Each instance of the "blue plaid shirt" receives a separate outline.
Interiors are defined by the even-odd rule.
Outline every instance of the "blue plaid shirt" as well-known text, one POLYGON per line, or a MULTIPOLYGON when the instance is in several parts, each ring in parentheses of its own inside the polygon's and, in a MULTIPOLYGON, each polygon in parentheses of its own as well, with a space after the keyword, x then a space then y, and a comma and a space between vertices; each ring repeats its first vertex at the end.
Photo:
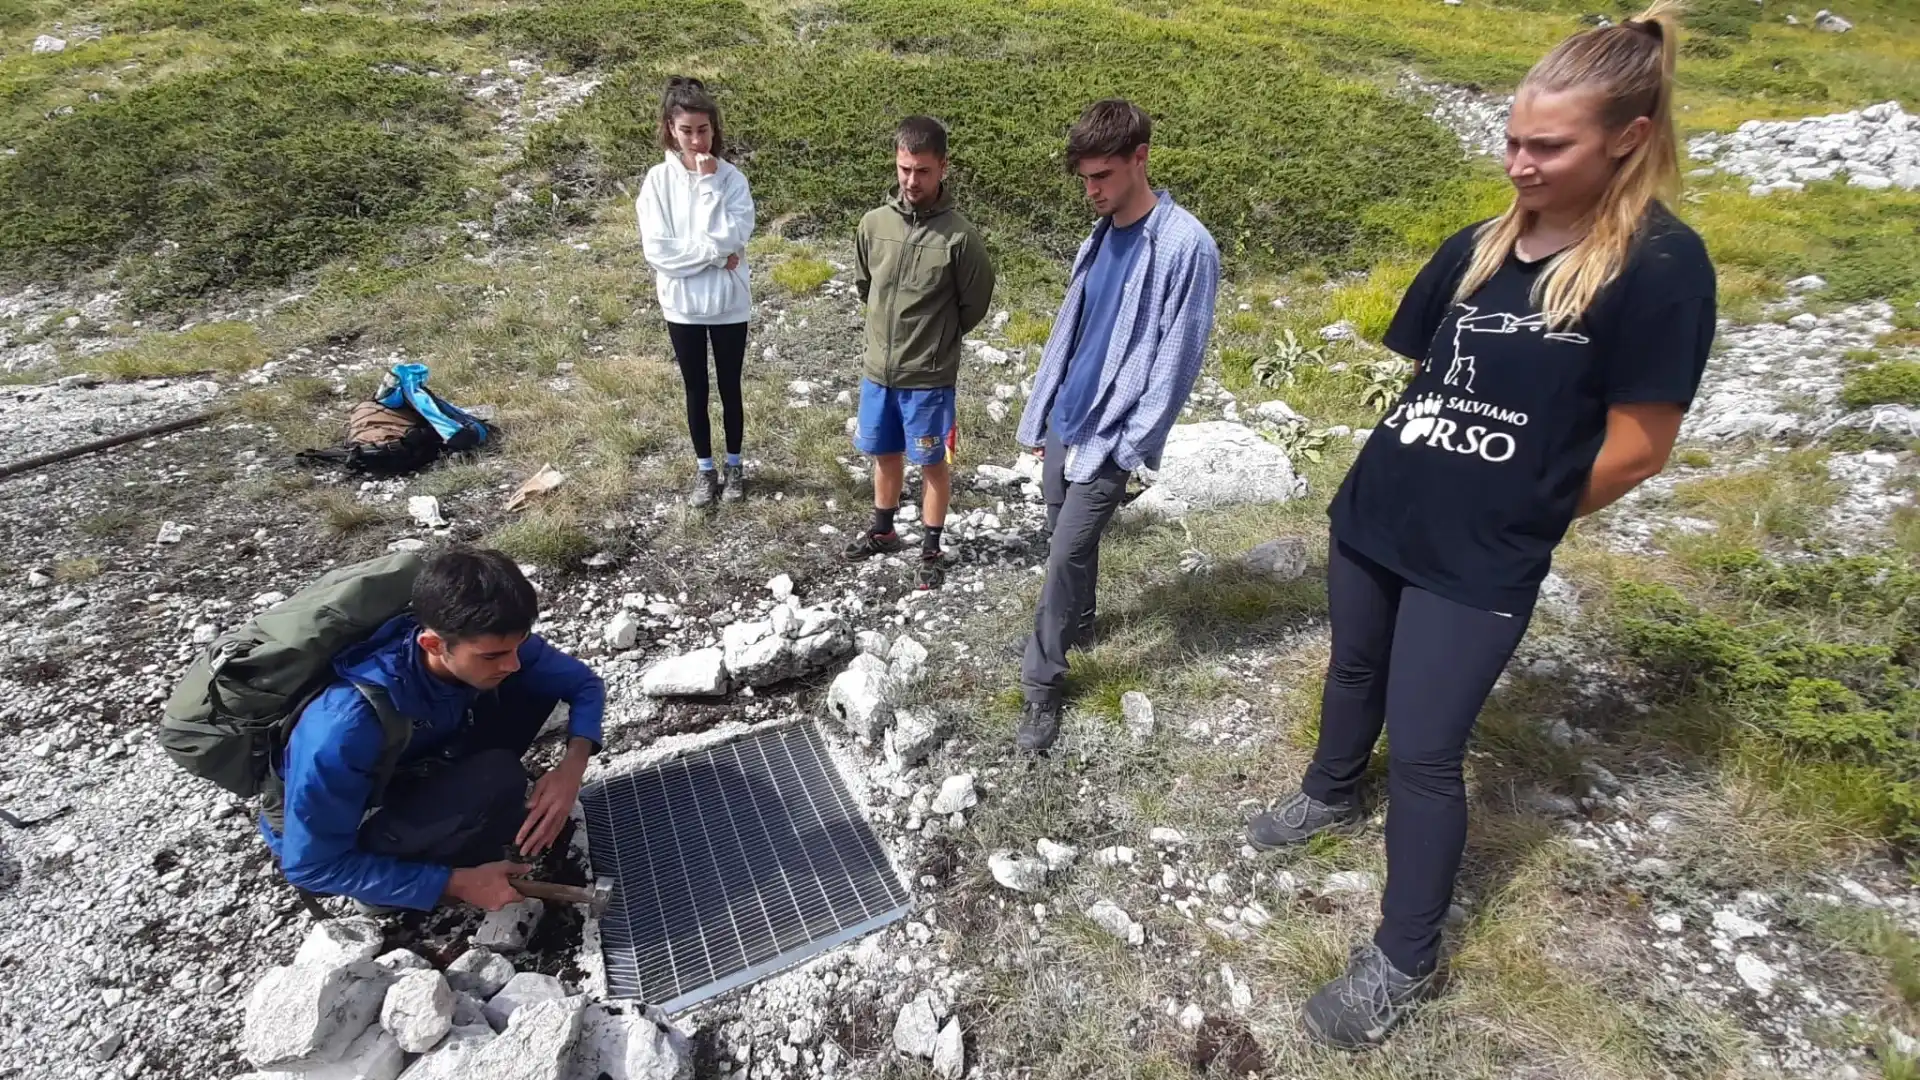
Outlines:
MULTIPOLYGON (((1161 191, 1158 206, 1147 222, 1144 244, 1134 261, 1107 350, 1094 412, 1082 428, 1067 461, 1065 477, 1069 482, 1090 482, 1109 458, 1122 469, 1157 468, 1164 443, 1201 370, 1212 325, 1219 280, 1218 248, 1205 226, 1161 191)), ((1065 372, 1080 315, 1088 270, 1112 220, 1104 218, 1078 252, 1064 301, 1045 346, 1032 393, 1024 409, 1017 436, 1022 445, 1044 446, 1048 419, 1065 372)))

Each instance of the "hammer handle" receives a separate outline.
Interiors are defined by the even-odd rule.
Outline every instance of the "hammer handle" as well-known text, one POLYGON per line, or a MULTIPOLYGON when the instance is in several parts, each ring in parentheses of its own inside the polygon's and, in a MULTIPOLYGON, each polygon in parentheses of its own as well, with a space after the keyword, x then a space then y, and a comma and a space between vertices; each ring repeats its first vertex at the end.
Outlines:
POLYGON ((524 877, 509 879, 514 888, 524 896, 545 901, 573 904, 593 904, 595 897, 594 891, 590 888, 536 880, 524 877))

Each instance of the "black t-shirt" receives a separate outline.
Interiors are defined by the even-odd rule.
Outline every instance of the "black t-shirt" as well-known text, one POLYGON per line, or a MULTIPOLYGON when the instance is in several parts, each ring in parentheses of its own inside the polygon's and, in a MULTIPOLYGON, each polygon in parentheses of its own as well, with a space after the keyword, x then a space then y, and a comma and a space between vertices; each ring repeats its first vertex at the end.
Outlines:
POLYGON ((1463 303, 1452 296, 1471 259, 1476 225, 1451 237, 1416 277, 1384 338, 1387 347, 1417 363, 1404 395, 1369 438, 1329 508, 1335 538, 1420 587, 1475 608, 1514 615, 1530 609, 1554 549, 1570 525, 1605 435, 1608 408, 1617 404, 1665 402, 1692 404, 1716 330, 1715 274, 1699 236, 1656 203, 1650 210, 1621 275, 1598 295, 1580 321, 1562 331, 1550 331, 1530 294, 1550 260, 1525 263, 1511 253, 1493 277, 1463 303))

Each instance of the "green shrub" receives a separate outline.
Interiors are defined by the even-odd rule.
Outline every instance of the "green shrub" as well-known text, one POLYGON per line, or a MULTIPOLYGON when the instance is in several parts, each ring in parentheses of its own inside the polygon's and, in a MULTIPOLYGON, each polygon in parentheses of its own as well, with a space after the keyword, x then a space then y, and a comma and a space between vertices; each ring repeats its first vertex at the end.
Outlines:
POLYGON ((1727 711, 1748 737, 1765 740, 1793 758, 1842 766, 1849 785, 1857 784, 1861 767, 1878 779, 1872 802, 1886 835, 1908 844, 1920 842, 1920 804, 1908 785, 1920 766, 1920 692, 1911 688, 1916 675, 1912 610, 1920 598, 1920 575, 1880 559, 1850 559, 1776 567, 1752 552, 1732 552, 1713 568, 1750 603, 1741 621, 1699 606, 1670 586, 1629 583, 1614 594, 1614 634, 1628 654, 1655 675, 1697 696, 1703 708, 1727 711), (1797 612, 1821 614, 1816 621, 1788 614, 1797 612))
POLYGON ((1920 405, 1920 362, 1909 360, 1883 360, 1871 366, 1857 369, 1849 373, 1845 381, 1841 400, 1849 407, 1860 408, 1882 404, 1920 405))
POLYGON ((364 61, 330 60, 234 69, 185 76, 79 108, 26 136, 0 167, 0 277, 13 281, 57 278, 132 254, 141 301, 154 304, 220 287, 274 283, 342 254, 372 248, 409 224, 427 220, 459 202, 459 162, 445 138, 463 123, 463 104, 449 88, 425 77, 372 71, 364 61))
POLYGON ((1480 173, 1443 183, 1430 193, 1388 200, 1368 208, 1362 219, 1374 251, 1403 256, 1410 254, 1423 259, 1436 252, 1443 242, 1459 230, 1502 213, 1513 200, 1513 188, 1503 176, 1480 173))
POLYGON ((108 14, 113 28, 118 31, 139 33, 165 29, 211 30, 232 33, 254 29, 260 22, 285 15, 290 5, 270 3, 266 0, 127 0, 110 9, 108 14))
MULTIPOLYGON (((548 56, 572 68, 624 63, 644 58, 687 53, 739 44, 757 36, 758 20, 743 0, 569 0, 532 5, 513 5, 501 13, 470 16, 464 24, 471 28, 489 28, 510 44, 548 56)), ((650 104, 658 104, 658 86, 650 104)))
MULTIPOLYGON (((1466 170, 1456 142, 1414 106, 1367 84, 1336 81, 1294 58, 1282 39, 1206 24, 1154 19, 1083 0, 1042 4, 991 4, 978 0, 934 0, 910 7, 880 0, 854 0, 818 43, 756 47, 710 82, 726 107, 729 136, 743 156, 763 214, 795 214, 816 229, 848 230, 863 211, 879 202, 891 179, 889 136, 901 115, 926 111, 948 122, 953 135, 953 186, 961 207, 981 225, 998 253, 1026 251, 1064 262, 1083 240, 1090 214, 1077 185, 1064 172, 1063 135, 1086 103, 1115 93, 1133 98, 1155 117, 1153 174, 1211 229, 1227 261, 1289 264, 1350 251, 1365 236, 1364 212, 1383 201, 1414 198, 1466 170)), ((622 71, 580 110, 537 132, 527 148, 529 164, 565 181, 570 197, 599 197, 652 164, 653 103, 666 69, 641 64, 622 71)))
POLYGON ((1687 79, 1730 95, 1796 99, 1814 102, 1825 101, 1830 91, 1823 81, 1807 73, 1805 67, 1795 57, 1779 55, 1759 55, 1703 67, 1687 73, 1687 79))
POLYGON ((1752 27, 1761 21, 1763 8, 1749 0, 1691 0, 1685 11, 1684 25, 1690 39, 1702 37, 1730 38, 1744 40, 1750 36, 1752 27))
MULTIPOLYGON (((336 56, 347 50, 364 49, 381 54, 367 59, 372 62, 401 60, 392 51, 398 47, 427 45, 443 34, 426 21, 376 17, 272 0, 126 0, 104 11, 104 19, 115 33, 104 40, 110 42, 159 31, 172 31, 176 41, 191 41, 181 31, 231 45, 240 44, 256 55, 280 59, 336 56)), ((188 48, 204 48, 202 42, 194 41, 188 48)))

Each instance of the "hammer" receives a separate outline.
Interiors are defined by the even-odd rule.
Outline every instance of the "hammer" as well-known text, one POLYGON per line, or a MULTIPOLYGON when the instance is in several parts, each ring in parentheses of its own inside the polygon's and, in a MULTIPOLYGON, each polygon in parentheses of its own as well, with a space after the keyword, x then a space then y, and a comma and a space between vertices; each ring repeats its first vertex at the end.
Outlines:
POLYGON ((597 879, 592 886, 576 886, 538 880, 523 876, 509 879, 509 883, 524 896, 550 902, 586 905, 593 916, 598 917, 604 913, 610 901, 614 879, 604 877, 597 879))

